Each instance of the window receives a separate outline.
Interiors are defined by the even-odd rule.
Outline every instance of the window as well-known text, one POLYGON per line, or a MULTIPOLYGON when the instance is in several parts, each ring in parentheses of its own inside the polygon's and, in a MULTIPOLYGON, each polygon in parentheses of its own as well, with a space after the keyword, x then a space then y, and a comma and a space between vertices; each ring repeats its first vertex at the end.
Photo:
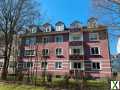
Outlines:
POLYGON ((47 26, 49 27, 46 27, 44 31, 47 32, 51 32, 51 26, 47 26))
POLYGON ((71 47, 70 50, 70 54, 75 55, 82 55, 83 53, 83 49, 80 45, 80 47, 71 47))
POLYGON ((90 33, 89 36, 89 40, 93 41, 98 40, 98 33, 90 33))
POLYGON ((64 29, 64 25, 60 25, 56 26, 56 31, 63 31, 64 29))
POLYGON ((34 56, 35 54, 35 50, 25 50, 24 52, 24 56, 34 56))
POLYGON ((45 37, 42 39, 43 43, 43 44, 47 44, 49 41, 48 37, 45 37))
POLYGON ((31 30, 31 33, 36 33, 37 32, 37 28, 35 27, 34 26, 31 30))
POLYGON ((59 43, 63 42, 63 36, 61 35, 55 37, 55 42, 59 43))
POLYGON ((37 44, 42 44, 42 38, 41 37, 37 37, 37 41, 36 39, 37 44))
POLYGON ((16 63, 14 61, 10 61, 9 63, 9 67, 11 67, 11 68, 16 66, 16 63))
POLYGON ((17 68, 20 69, 27 69, 33 66, 33 62, 20 62, 17 64, 17 68))
POLYGON ((100 55, 100 49, 97 47, 92 47, 90 51, 91 53, 91 55, 100 55))
POLYGON ((3 62, 0 62, 0 68, 4 67, 3 66, 3 62))
POLYGON ((62 68, 62 62, 56 62, 55 64, 55 68, 58 69, 62 68))
POLYGON ((63 55, 62 48, 57 48, 56 51, 56 55, 58 56, 63 55))
POLYGON ((96 70, 100 70, 100 62, 92 62, 92 69, 96 70))
POLYGON ((47 49, 43 49, 42 51, 42 55, 45 56, 49 56, 49 50, 47 49))
POLYGON ((71 68, 74 69, 78 69, 82 70, 83 68, 83 63, 81 62, 72 62, 71 64, 71 68))
POLYGON ((25 45, 35 45, 36 41, 36 38, 34 37, 30 37, 32 38, 26 38, 25 41, 25 45))
POLYGON ((47 29, 46 27, 45 32, 49 32, 50 31, 48 27, 47 29))
POLYGON ((83 39, 83 37, 81 33, 78 34, 74 33, 75 34, 70 34, 69 38, 70 36, 70 41, 82 41, 83 39))
POLYGON ((73 54, 80 54, 80 49, 73 49, 73 54))
POLYGON ((41 64, 41 68, 42 68, 46 69, 48 64, 47 62, 42 62, 41 64))
POLYGON ((73 39, 75 41, 79 40, 81 38, 78 36, 74 36, 73 39))
POLYGON ((80 69, 81 67, 81 63, 79 62, 74 62, 74 66, 72 66, 76 69, 80 69))

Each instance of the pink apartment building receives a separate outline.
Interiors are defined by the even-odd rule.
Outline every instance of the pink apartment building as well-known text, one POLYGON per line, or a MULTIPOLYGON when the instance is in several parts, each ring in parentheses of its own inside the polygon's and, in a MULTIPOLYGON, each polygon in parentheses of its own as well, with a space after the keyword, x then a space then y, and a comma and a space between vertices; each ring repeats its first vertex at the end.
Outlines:
POLYGON ((85 28, 85 26, 82 27, 80 23, 77 21, 73 22, 70 26, 71 27, 66 27, 64 23, 60 21, 55 24, 54 28, 51 24, 47 23, 42 26, 31 26, 29 30, 31 32, 22 35, 20 36, 21 44, 19 45, 20 53, 18 59, 18 70, 22 70, 26 72, 27 72, 28 69, 31 73, 35 73, 37 70, 37 74, 39 75, 44 71, 46 71, 46 73, 50 73, 56 76, 62 76, 68 74, 72 77, 76 75, 80 76, 97 78, 104 77, 111 77, 111 66, 109 54, 109 48, 108 43, 109 45, 108 38, 107 27, 102 25, 97 25, 94 19, 92 17, 85 28))

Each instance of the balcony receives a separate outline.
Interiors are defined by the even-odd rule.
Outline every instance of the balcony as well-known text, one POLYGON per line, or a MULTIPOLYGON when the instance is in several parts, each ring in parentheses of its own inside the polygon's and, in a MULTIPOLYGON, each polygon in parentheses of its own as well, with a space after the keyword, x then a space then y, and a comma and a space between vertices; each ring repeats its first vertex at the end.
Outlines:
POLYGON ((84 55, 82 54, 70 54, 69 57, 69 59, 74 60, 81 60, 82 59, 83 60, 84 59, 84 55))
POLYGON ((56 54, 56 57, 62 58, 63 56, 64 58, 63 54, 56 54))
POLYGON ((69 58, 73 60, 76 59, 74 60, 79 60, 85 58, 83 57, 84 55, 83 47, 81 46, 71 46, 69 50, 69 58))

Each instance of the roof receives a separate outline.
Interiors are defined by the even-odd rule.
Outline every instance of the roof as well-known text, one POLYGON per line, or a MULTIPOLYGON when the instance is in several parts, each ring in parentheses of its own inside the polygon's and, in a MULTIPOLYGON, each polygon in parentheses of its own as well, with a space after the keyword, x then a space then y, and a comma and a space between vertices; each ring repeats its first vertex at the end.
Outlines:
POLYGON ((42 27, 47 27, 52 25, 50 23, 46 23, 42 25, 44 26, 42 27))
POLYGON ((61 21, 58 21, 55 25, 58 26, 63 25, 65 24, 61 21))
POLYGON ((96 29, 96 30, 93 30, 93 28, 86 28, 84 29, 84 28, 76 28, 74 29, 74 28, 65 28, 65 30, 64 31, 52 31, 52 32, 37 32, 37 33, 26 33, 26 34, 21 35, 20 37, 31 37, 31 36, 39 36, 39 35, 53 35, 53 34, 65 34, 70 32, 99 32, 99 31, 104 31, 104 30, 107 30, 107 27, 106 26, 98 26, 96 29), (92 30, 93 30, 93 31, 92 30))
POLYGON ((80 21, 76 21, 78 20, 74 21, 70 24, 70 27, 76 27, 80 28, 81 26, 81 25, 80 21))

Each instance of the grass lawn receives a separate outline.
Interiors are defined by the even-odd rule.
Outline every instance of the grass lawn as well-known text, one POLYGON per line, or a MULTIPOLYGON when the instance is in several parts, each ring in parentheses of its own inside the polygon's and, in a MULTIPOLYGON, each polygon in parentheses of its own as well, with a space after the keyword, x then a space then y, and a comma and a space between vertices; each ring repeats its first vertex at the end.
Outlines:
POLYGON ((15 84, 11 84, 1 83, 0 86, 0 90, 48 90, 46 88, 42 87, 38 87, 27 85, 23 85, 15 84))
MULTIPOLYGON (((68 85, 63 78, 53 78, 52 83, 50 83, 50 88, 52 85, 52 88, 62 88, 62 89, 66 87, 66 84, 69 88, 69 90, 74 90, 76 86, 77 88, 79 84, 80 85, 83 84, 86 88, 90 88, 87 90, 109 90, 108 87, 110 86, 108 82, 106 81, 108 80, 86 80, 88 81, 84 80, 85 81, 80 80, 76 81, 77 80, 70 79, 68 85)), ((1 82, 0 85, 0 90, 49 90, 49 88, 45 86, 42 86, 40 87, 41 86, 37 87, 36 85, 36 87, 33 85, 28 85, 20 84, 4 83, 1 82)), ((43 85, 41 81, 41 79, 37 79, 37 82, 35 82, 39 85, 43 85)))

